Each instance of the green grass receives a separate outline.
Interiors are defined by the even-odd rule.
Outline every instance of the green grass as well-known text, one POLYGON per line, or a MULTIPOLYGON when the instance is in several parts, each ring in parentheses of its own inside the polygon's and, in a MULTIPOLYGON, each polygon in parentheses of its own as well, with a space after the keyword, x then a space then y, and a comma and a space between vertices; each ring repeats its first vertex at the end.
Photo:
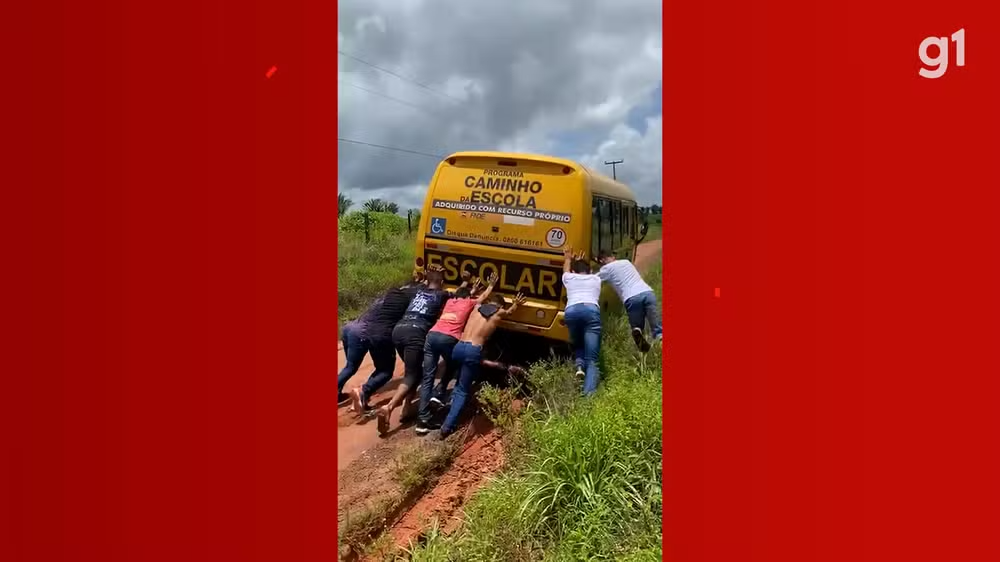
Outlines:
POLYGON ((390 286, 403 283, 410 277, 413 267, 415 244, 415 235, 398 234, 379 236, 366 243, 363 234, 342 230, 338 234, 338 322, 340 326, 359 315, 379 296, 390 286))
POLYGON ((645 242, 649 241, 658 240, 662 238, 662 225, 658 224, 650 224, 647 234, 643 240, 645 242))
MULTIPOLYGON (((661 560, 661 500, 662 437, 661 354, 659 348, 642 357, 636 352, 620 309, 605 316, 601 358, 603 378, 600 391, 592 398, 580 398, 569 364, 549 363, 536 366, 530 373, 531 400, 514 421, 503 417, 503 403, 511 398, 493 390, 483 398, 488 414, 499 419, 510 443, 507 468, 498 478, 475 495, 465 507, 465 525, 452 537, 430 532, 425 543, 408 552, 413 561, 482 561, 661 560)), ((644 274, 652 287, 660 286, 661 265, 644 274)))
POLYGON ((662 215, 650 215, 647 219, 649 226, 647 234, 643 240, 648 241, 657 240, 662 238, 662 215))

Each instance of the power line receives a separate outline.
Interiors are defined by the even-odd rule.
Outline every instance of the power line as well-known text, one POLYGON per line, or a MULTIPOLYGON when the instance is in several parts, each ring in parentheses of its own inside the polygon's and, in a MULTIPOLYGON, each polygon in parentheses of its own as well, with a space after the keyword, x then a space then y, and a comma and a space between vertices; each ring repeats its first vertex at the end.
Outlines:
POLYGON ((369 62, 342 50, 338 49, 338 53, 351 59, 400 79, 411 83, 431 92, 448 98, 454 101, 460 102, 464 101, 453 96, 410 78, 369 62))
POLYGON ((436 113, 428 109, 395 97, 361 86, 342 79, 338 79, 345 84, 352 87, 399 103, 425 112, 431 115, 438 116, 436 113))
POLYGON ((388 146, 350 139, 338 137, 338 142, 342 142, 365 146, 400 152, 423 156, 433 158, 437 160, 441 160, 445 158, 445 156, 427 153, 418 151, 395 147, 388 146))

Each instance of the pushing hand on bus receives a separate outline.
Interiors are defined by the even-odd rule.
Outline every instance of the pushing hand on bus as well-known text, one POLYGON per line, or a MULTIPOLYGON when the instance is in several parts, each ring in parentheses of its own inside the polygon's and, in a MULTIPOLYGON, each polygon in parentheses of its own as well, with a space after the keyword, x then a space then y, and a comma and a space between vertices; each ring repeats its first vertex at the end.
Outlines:
POLYGON ((505 317, 509 316, 515 312, 519 305, 523 304, 527 298, 523 294, 519 292, 514 298, 511 306, 504 310, 498 311, 498 317, 505 317))
POLYGON ((478 295, 477 298, 479 304, 485 303, 492 291, 499 278, 495 271, 490 274, 490 276, 488 280, 488 284, 483 292, 478 295))

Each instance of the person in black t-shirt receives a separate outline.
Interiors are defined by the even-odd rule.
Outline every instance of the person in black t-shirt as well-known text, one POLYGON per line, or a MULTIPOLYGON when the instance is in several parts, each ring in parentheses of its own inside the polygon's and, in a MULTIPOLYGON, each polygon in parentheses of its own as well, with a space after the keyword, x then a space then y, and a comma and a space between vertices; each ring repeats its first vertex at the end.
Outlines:
MULTIPOLYGON (((350 395, 343 393, 343 387, 358 371, 365 356, 371 352, 374 361, 377 353, 372 349, 368 335, 368 327, 372 320, 382 310, 387 291, 372 303, 364 313, 357 318, 345 324, 341 329, 344 355, 346 359, 346 365, 340 372, 338 376, 338 405, 351 400, 350 395)), ((401 288, 410 288, 423 286, 424 274, 421 269, 414 272, 412 280, 401 288)))
POLYGON ((376 391, 391 380, 395 367, 396 355, 392 336, 394 327, 406 313, 411 302, 420 289, 424 288, 424 282, 415 282, 396 288, 390 289, 384 296, 380 306, 369 316, 366 331, 368 348, 373 360, 375 369, 363 386, 354 390, 351 397, 354 411, 358 414, 364 414, 370 411, 368 400, 376 391))
MULTIPOLYGON (((416 414, 410 400, 423 374, 423 350, 426 336, 437 320, 451 294, 443 286, 443 273, 435 269, 427 272, 427 286, 416 293, 402 318, 395 327, 392 334, 392 340, 398 354, 404 362, 404 378, 396 394, 403 400, 402 421, 416 414)), ((384 409, 379 411, 377 428, 383 435, 388 429, 388 412, 384 409)))

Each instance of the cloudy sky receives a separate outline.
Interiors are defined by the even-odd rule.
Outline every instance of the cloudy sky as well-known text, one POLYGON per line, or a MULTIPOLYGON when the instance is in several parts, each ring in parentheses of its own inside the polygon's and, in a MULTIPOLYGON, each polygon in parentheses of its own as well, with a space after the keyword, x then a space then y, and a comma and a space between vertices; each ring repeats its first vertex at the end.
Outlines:
MULTIPOLYGON (((548 154, 570 158, 610 174, 604 160, 624 159, 617 176, 632 188, 643 205, 661 203, 661 0, 340 0, 339 5, 339 137, 436 155, 463 150, 499 150, 548 154)), ((396 201, 402 209, 419 208, 437 161, 426 156, 339 142, 339 189, 353 199, 356 206, 373 197, 396 201)))

